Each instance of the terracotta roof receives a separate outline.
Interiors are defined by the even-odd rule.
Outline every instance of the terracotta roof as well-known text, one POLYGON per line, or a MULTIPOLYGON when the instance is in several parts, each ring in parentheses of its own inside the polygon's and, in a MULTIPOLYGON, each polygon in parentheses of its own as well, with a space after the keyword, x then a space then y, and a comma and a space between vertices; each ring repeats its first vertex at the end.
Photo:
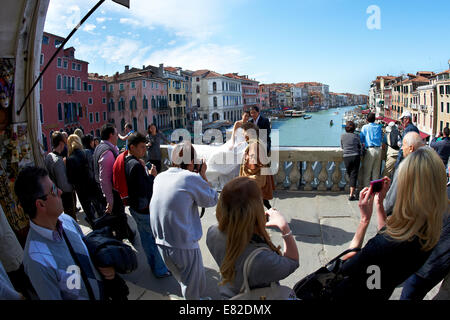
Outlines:
POLYGON ((165 72, 166 71, 172 72, 176 72, 180 69, 179 68, 169 67, 164 67, 165 72))
POLYGON ((201 76, 206 73, 210 71, 206 69, 202 69, 204 70, 199 70, 194 72, 192 75, 193 76, 201 76))
POLYGON ((449 73, 450 75, 450 69, 445 71, 444 71, 437 74, 435 74, 437 75, 435 76, 444 74, 449 73))

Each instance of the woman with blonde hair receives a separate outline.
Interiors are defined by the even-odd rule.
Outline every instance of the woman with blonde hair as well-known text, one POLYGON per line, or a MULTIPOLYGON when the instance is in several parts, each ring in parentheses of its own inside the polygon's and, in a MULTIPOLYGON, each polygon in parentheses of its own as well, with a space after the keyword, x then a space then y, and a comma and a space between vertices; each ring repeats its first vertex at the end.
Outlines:
POLYGON ((105 204, 99 185, 95 182, 93 163, 93 155, 85 149, 79 136, 75 134, 73 134, 68 137, 68 155, 66 162, 67 177, 69 182, 73 185, 84 212, 85 212, 88 223, 92 225, 96 217, 95 212, 104 212, 103 208, 105 204))
POLYGON ((263 199, 263 203, 266 208, 270 210, 271 206, 269 200, 273 199, 273 190, 275 190, 275 185, 273 176, 270 171, 270 160, 267 155, 267 147, 258 137, 258 127, 254 124, 250 122, 246 122, 241 127, 244 131, 244 137, 248 144, 248 145, 244 152, 243 161, 240 168, 239 176, 247 177, 253 179, 261 189, 263 199))
POLYGON ((447 212, 449 202, 447 197, 446 186, 447 182, 445 168, 442 161, 435 151, 428 147, 422 147, 411 154, 403 160, 399 167, 398 180, 398 194, 392 215, 387 218, 383 206, 383 200, 389 187, 390 180, 385 176, 383 186, 380 192, 374 192, 372 187, 361 190, 359 203, 361 218, 358 228, 349 248, 361 248, 372 213, 373 205, 375 203, 379 231, 376 236, 369 240, 360 252, 347 255, 342 271, 346 278, 333 290, 335 299, 372 299, 387 300, 397 286, 401 284, 424 264, 440 237, 444 216, 447 212))
POLYGON ((299 267, 299 256, 295 240, 285 218, 274 208, 264 213, 261 191, 255 181, 246 177, 237 177, 226 184, 221 193, 216 209, 217 225, 211 226, 208 230, 206 242, 212 255, 219 266, 222 279, 219 289, 223 298, 227 299, 239 293, 243 283, 243 267, 246 259, 256 248, 265 247, 269 249, 261 252, 255 258, 248 276, 250 288, 269 286, 271 282, 276 282, 292 274, 299 267), (284 242, 284 253, 273 244, 267 232, 265 227, 276 227, 281 231, 284 242))

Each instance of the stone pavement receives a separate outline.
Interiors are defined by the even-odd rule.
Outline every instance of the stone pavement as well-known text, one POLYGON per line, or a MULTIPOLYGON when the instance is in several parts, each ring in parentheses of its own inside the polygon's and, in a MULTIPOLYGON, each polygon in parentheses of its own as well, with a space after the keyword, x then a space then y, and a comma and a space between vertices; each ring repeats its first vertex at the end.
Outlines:
MULTIPOLYGON (((359 220, 359 210, 357 201, 349 202, 347 194, 339 193, 323 193, 293 192, 276 190, 271 204, 285 216, 289 223, 297 243, 300 259, 300 266, 295 272, 280 283, 292 287, 295 283, 307 275, 313 272, 343 251, 348 248, 358 224, 359 220)), ((170 299, 182 299, 179 285, 173 277, 158 279, 154 277, 147 263, 142 247, 139 242, 135 247, 138 253, 138 269, 128 275, 123 276, 128 282, 130 290, 129 300, 170 299)), ((207 277, 207 296, 216 299, 221 299, 216 285, 220 282, 219 269, 206 245, 206 233, 208 228, 216 223, 215 208, 207 208, 202 220, 203 234, 200 245, 207 277)), ((364 244, 376 234, 376 217, 374 214, 365 238, 364 244)), ((269 233, 275 245, 283 245, 280 231, 270 228, 269 233)), ((79 220, 85 233, 90 231, 83 217, 84 213, 79 213, 79 220)), ((390 299, 398 299, 402 289, 397 288, 390 299)), ((130 225, 135 229, 136 225, 127 208, 130 225)))

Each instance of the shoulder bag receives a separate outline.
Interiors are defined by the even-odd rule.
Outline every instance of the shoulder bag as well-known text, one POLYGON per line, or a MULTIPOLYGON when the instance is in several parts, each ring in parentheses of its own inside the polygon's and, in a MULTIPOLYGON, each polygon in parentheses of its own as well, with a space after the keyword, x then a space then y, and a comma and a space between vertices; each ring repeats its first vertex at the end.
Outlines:
POLYGON ((277 284, 276 282, 272 282, 270 286, 262 288, 250 289, 248 281, 248 277, 251 267, 252 263, 257 255, 261 252, 265 250, 271 250, 265 247, 260 247, 252 252, 247 258, 244 263, 243 274, 243 280, 244 282, 242 286, 239 294, 229 299, 232 300, 295 300, 297 299, 294 292, 291 288, 277 284))

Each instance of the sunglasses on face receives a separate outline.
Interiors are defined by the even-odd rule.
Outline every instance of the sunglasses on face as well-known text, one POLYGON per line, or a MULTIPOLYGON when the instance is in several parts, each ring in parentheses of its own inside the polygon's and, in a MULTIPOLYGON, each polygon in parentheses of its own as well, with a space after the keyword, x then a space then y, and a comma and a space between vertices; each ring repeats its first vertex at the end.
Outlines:
POLYGON ((46 199, 47 201, 47 196, 51 194, 52 195, 56 197, 57 195, 58 197, 58 189, 54 183, 53 182, 50 192, 38 198, 45 201, 46 199))

